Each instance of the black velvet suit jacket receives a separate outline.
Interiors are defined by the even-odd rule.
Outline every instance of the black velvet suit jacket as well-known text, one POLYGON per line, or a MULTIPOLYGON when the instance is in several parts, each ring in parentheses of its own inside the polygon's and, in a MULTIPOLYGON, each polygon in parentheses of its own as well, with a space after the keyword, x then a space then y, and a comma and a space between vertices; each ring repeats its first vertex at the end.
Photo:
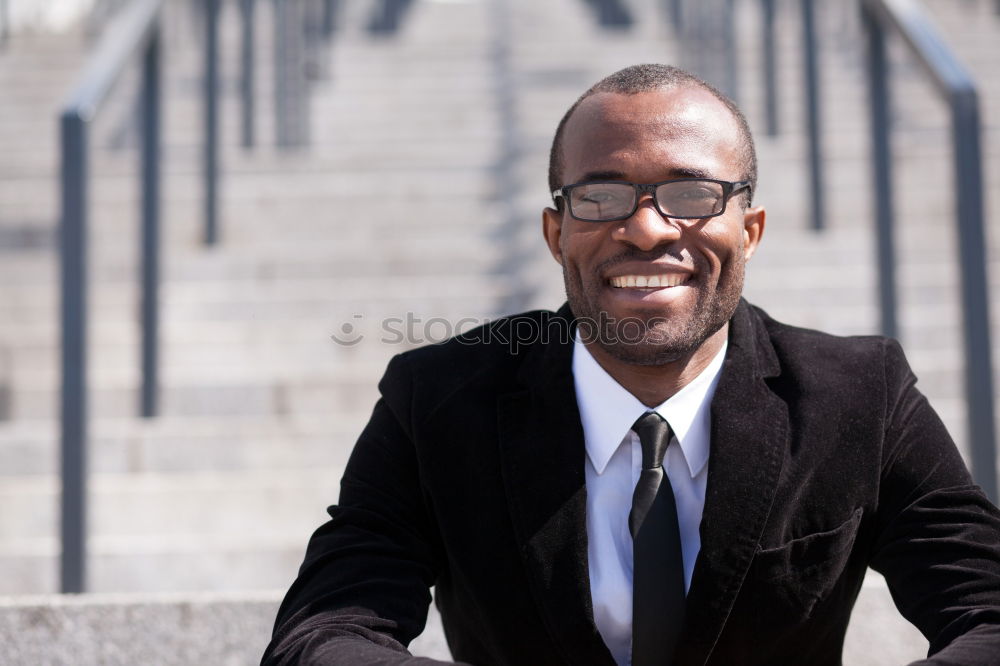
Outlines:
MULTIPOLYGON (((974 485, 946 430, 919 391, 897 343, 880 337, 840 338, 780 324, 743 302, 731 322, 729 348, 712 407, 711 449, 700 548, 690 587, 685 624, 675 664, 839 664, 847 621, 868 565, 885 575, 899 610, 929 638, 935 664, 1000 664, 1000 515, 974 485)), ((583 437, 571 373, 570 312, 565 308, 558 313, 537 312, 499 321, 447 343, 408 352, 393 358, 380 385, 382 396, 350 459, 331 520, 313 535, 301 572, 281 608, 264 664, 423 664, 402 648, 423 629, 432 584, 455 659, 478 665, 614 664, 593 622, 588 574, 583 437)))

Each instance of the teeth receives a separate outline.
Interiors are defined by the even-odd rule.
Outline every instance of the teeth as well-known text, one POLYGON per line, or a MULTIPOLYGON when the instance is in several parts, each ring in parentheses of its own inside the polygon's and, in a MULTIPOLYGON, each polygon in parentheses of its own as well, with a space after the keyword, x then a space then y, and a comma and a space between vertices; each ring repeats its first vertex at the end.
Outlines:
POLYGON ((672 287, 677 286, 686 281, 687 276, 683 274, 664 274, 666 275, 640 276, 633 275, 614 277, 610 279, 611 286, 618 288, 651 288, 672 287))

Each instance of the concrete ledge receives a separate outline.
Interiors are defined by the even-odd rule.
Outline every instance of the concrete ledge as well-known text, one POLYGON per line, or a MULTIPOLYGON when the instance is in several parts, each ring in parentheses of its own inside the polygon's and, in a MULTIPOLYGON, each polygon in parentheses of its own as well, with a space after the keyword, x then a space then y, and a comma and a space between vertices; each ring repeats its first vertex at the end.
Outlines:
POLYGON ((209 664, 230 665, 258 663, 269 638, 280 595, 277 591, 234 595, 84 595, 8 598, 0 601, 0 661, 9 664, 61 665, 90 664, 124 665, 129 664, 209 664))
MULTIPOLYGON (((269 638, 282 591, 263 591, 231 594, 95 595, 0 598, 0 661, 6 664, 25 664, 54 666, 84 664, 128 665, 140 663, 165 665, 216 664, 222 666, 258 663, 269 638)), ((925 657, 928 642, 896 612, 882 577, 872 573, 866 580, 849 628, 843 659, 845 664, 864 666, 905 663, 925 657)), ((413 654, 450 660, 438 613, 432 605, 425 632, 409 646, 413 654)))

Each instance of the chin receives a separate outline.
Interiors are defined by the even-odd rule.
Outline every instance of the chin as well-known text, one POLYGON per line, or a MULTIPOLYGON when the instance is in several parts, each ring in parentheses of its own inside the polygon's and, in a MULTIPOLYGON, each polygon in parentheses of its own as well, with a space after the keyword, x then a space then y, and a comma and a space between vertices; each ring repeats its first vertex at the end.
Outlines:
POLYGON ((586 284, 581 280, 575 280, 564 266, 564 281, 571 310, 577 318, 582 339, 586 342, 594 342, 610 357, 627 364, 641 366, 661 366, 688 359, 713 335, 729 321, 738 304, 743 282, 741 271, 731 272, 729 281, 724 281, 710 294, 701 293, 691 301, 667 309, 638 307, 629 312, 622 312, 603 301, 604 284, 586 284))
POLYGON ((682 334, 673 336, 665 335, 663 331, 647 330, 642 339, 637 341, 614 339, 603 339, 599 336, 596 342, 606 353, 617 360, 631 365, 646 366, 659 366, 671 364, 688 358, 720 327, 716 328, 705 335, 687 336, 682 334))

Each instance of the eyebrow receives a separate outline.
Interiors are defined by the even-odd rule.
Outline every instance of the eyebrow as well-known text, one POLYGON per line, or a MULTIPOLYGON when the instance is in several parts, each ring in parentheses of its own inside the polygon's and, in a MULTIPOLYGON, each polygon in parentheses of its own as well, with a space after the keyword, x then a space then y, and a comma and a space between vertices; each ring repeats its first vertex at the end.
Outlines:
MULTIPOLYGON (((584 182, 608 180, 626 180, 627 176, 623 172, 611 170, 599 170, 585 173, 578 182, 584 182)), ((672 178, 703 178, 710 179, 714 177, 704 170, 687 167, 674 167, 669 170, 668 175, 672 178)))

